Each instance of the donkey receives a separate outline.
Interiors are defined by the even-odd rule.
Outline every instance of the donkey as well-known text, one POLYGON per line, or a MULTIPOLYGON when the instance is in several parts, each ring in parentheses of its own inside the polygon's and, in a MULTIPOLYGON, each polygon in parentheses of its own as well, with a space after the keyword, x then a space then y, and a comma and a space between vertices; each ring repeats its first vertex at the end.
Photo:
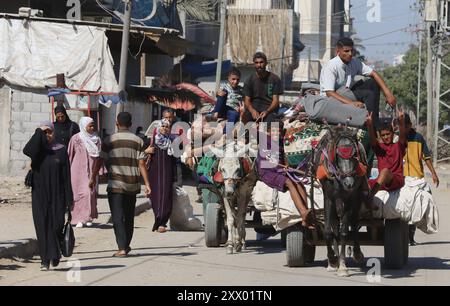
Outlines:
POLYGON ((362 197, 363 193, 368 191, 366 173, 367 166, 365 152, 363 147, 357 140, 356 133, 346 127, 339 126, 335 128, 329 128, 330 133, 322 140, 321 151, 319 151, 321 163, 317 170, 317 176, 320 180, 324 194, 325 223, 324 228, 324 234, 327 246, 328 267, 328 271, 337 271, 339 276, 348 276, 348 271, 345 262, 345 248, 349 238, 349 224, 352 229, 354 246, 353 257, 356 262, 360 264, 364 261, 364 256, 361 250, 358 237, 359 223, 359 212, 361 207, 362 197), (340 252, 337 244, 340 242, 340 252))
POLYGON ((234 251, 239 252, 245 248, 245 239, 246 235, 245 226, 245 216, 247 212, 247 206, 251 198, 251 193, 257 181, 257 175, 252 161, 249 157, 244 155, 247 150, 256 157, 256 152, 252 152, 249 146, 239 148, 235 142, 227 144, 224 150, 213 148, 210 150, 220 158, 218 168, 219 178, 215 177, 215 181, 223 182, 223 198, 226 217, 226 223, 228 231, 227 250, 227 254, 232 254, 234 251))

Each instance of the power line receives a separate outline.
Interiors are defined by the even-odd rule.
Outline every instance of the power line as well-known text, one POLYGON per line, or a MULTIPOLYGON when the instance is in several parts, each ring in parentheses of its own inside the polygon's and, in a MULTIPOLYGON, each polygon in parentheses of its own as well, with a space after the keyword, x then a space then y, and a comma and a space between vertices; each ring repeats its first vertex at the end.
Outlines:
POLYGON ((409 26, 398 29, 391 31, 383 33, 367 38, 361 40, 361 42, 369 40, 380 37, 388 35, 394 33, 406 30, 411 28, 416 27, 422 23, 412 26, 409 26))

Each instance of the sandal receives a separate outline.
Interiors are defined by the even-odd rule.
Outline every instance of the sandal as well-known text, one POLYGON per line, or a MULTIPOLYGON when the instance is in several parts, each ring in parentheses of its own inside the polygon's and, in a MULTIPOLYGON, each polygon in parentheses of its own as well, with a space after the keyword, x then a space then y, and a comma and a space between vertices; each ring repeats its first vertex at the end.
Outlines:
POLYGON ((160 233, 165 233, 167 231, 166 227, 162 226, 158 227, 157 231, 160 233))
POLYGON ((117 251, 117 252, 113 254, 113 257, 127 257, 127 255, 126 251, 122 250, 121 250, 117 251))

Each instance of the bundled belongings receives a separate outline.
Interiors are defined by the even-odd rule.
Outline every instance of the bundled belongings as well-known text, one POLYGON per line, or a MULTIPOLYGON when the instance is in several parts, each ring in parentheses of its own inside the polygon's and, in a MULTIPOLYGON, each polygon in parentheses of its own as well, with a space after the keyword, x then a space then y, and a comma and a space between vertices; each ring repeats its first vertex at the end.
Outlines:
POLYGON ((283 142, 286 161, 291 166, 302 170, 306 166, 307 158, 312 154, 312 150, 316 147, 327 132, 323 125, 307 122, 294 121, 286 126, 283 142))
MULTIPOLYGON (((258 181, 255 186, 252 192, 252 200, 254 205, 257 210, 261 211, 261 218, 264 225, 273 225, 276 230, 282 230, 292 225, 294 225, 302 221, 301 216, 292 199, 289 192, 280 192, 276 189, 271 188, 263 182, 258 181)), ((314 188, 314 207, 322 211, 324 206, 323 201, 323 191, 319 188, 314 188)), ((305 184, 306 191, 310 193, 310 185, 305 184)), ((308 207, 310 207, 310 197, 308 197, 308 207)))
MULTIPOLYGON (((319 95, 306 94, 299 102, 304 108, 311 120, 316 120, 320 122, 324 120, 331 124, 345 124, 349 119, 348 126, 359 127, 363 127, 368 113, 366 109, 359 108, 349 104, 345 104, 333 98, 319 95)), ((347 89, 339 89, 338 93, 356 102, 356 99, 351 91, 347 89)))
POLYGON ((439 217, 438 210, 432 197, 430 188, 424 178, 419 179, 410 177, 405 177, 405 185, 399 190, 392 191, 388 192, 383 190, 378 192, 374 197, 374 204, 380 208, 374 212, 374 217, 378 218, 393 219, 400 218, 415 225, 426 234, 437 233, 439 225, 439 217))
POLYGON ((170 224, 171 230, 180 231, 202 231, 202 224, 200 220, 194 216, 193 212, 193 208, 190 202, 189 195, 183 188, 179 187, 175 187, 173 191, 174 191, 173 203, 172 212, 170 218, 170 224))

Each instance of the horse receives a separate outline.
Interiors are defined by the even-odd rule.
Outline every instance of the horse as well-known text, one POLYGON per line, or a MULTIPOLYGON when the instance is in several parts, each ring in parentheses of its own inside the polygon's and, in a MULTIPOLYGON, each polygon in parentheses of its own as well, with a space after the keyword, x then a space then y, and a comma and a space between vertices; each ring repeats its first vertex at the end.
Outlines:
POLYGON ((327 247, 328 271, 337 271, 339 276, 348 276, 348 271, 345 262, 345 248, 349 239, 349 224, 352 228, 353 240, 353 258, 357 263, 362 264, 364 260, 364 256, 361 250, 358 237, 359 223, 359 215, 363 193, 368 191, 366 173, 367 165, 364 147, 357 141, 357 132, 346 127, 339 126, 335 128, 329 128, 329 132, 318 147, 318 153, 320 157, 320 165, 317 169, 317 176, 321 183, 324 195, 324 206, 325 214, 324 235, 327 247), (340 241, 340 252, 338 247, 340 241))
POLYGON ((246 235, 245 226, 245 216, 247 212, 247 207, 251 197, 251 193, 257 181, 257 176, 253 161, 249 157, 243 154, 250 149, 250 153, 256 155, 249 146, 245 146, 238 148, 237 142, 231 142, 223 150, 215 148, 211 148, 212 153, 219 157, 218 172, 214 178, 215 181, 223 183, 223 194, 222 194, 226 216, 226 224, 228 231, 228 239, 226 243, 227 247, 227 254, 231 254, 234 252, 241 252, 245 247, 245 239, 246 235))

